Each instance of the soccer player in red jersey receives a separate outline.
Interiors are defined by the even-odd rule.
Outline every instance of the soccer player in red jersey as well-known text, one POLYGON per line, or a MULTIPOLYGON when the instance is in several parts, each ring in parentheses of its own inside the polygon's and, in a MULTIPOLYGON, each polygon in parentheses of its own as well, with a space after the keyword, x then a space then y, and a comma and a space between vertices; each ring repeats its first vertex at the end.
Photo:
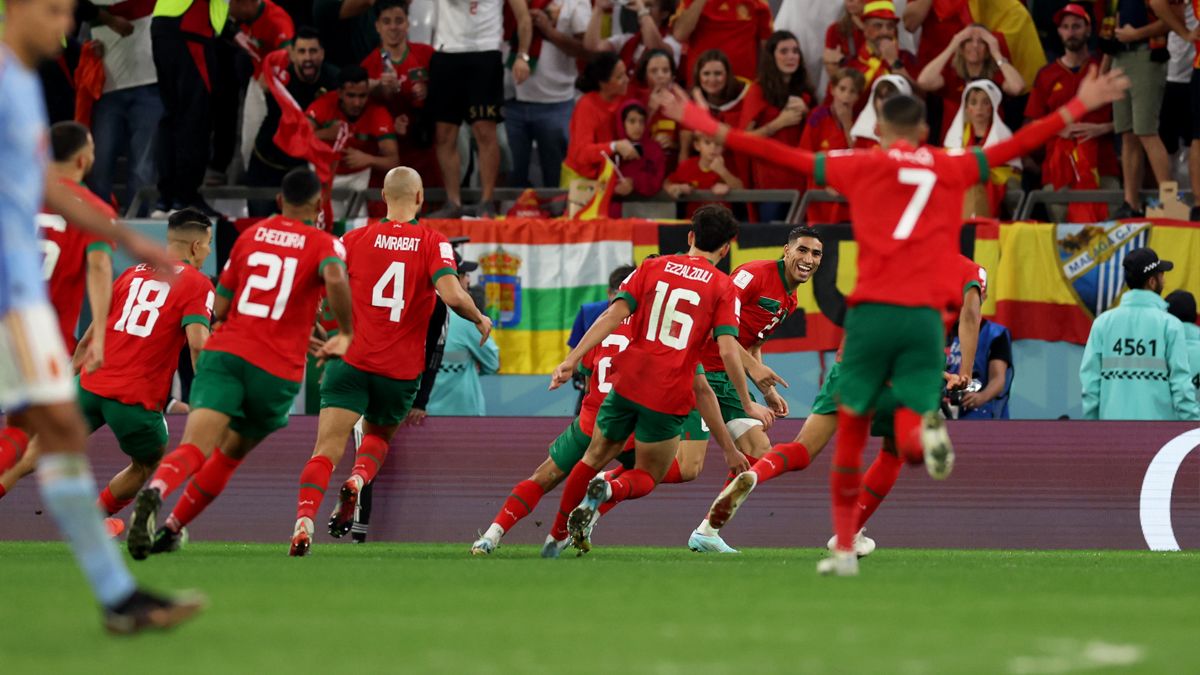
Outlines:
POLYGON ((453 249, 444 235, 417 222, 425 198, 419 173, 408 167, 396 167, 386 175, 383 191, 389 214, 382 221, 349 232, 343 236, 351 291, 353 322, 359 332, 342 359, 328 363, 321 383, 321 407, 315 448, 300 477, 297 516, 289 554, 302 557, 311 551, 314 517, 334 469, 359 418, 364 418, 363 433, 352 474, 340 490, 339 501, 329 521, 330 536, 341 537, 350 531, 359 493, 376 475, 386 457, 392 436, 408 415, 425 369, 425 338, 437 295, 456 313, 475 324, 484 342, 492 329, 492 321, 480 312, 458 280, 453 249))
POLYGON ((590 550, 589 535, 603 503, 637 498, 650 493, 666 474, 676 454, 683 422, 697 403, 693 386, 705 341, 716 339, 733 387, 746 414, 770 426, 774 416, 770 410, 751 401, 737 341, 736 297, 730 279, 714 266, 727 255, 738 225, 726 208, 712 205, 700 209, 693 215, 688 254, 666 256, 645 261, 551 377, 551 390, 569 381, 583 355, 610 335, 622 321, 631 316, 632 339, 629 347, 614 360, 618 373, 638 373, 636 378, 619 376, 600 408, 589 450, 568 476, 561 501, 562 511, 578 504, 570 513, 567 527, 575 546, 582 551, 590 550), (599 470, 619 454, 631 433, 635 437, 636 467, 607 482, 599 470))
POLYGON ((811 154, 722 126, 678 89, 661 96, 664 112, 699 132, 722 138, 732 149, 787 164, 838 190, 850 200, 852 223, 860 249, 858 281, 849 301, 839 409, 839 436, 832 467, 831 488, 837 546, 833 556, 817 565, 822 574, 855 575, 858 568, 853 548, 862 453, 874 404, 889 377, 898 405, 895 416, 897 446, 903 455, 923 454, 931 476, 944 479, 952 466, 953 453, 943 422, 933 414, 937 404, 938 379, 943 371, 940 313, 954 298, 952 266, 961 224, 961 205, 966 189, 987 177, 988 167, 1024 155, 1091 110, 1120 99, 1130 83, 1118 70, 1100 76, 1091 71, 1070 104, 1026 127, 1003 143, 962 153, 918 147, 927 134, 921 101, 904 95, 885 102, 879 124, 882 149, 811 154), (913 260, 921 260, 929 275, 912 275, 913 260), (888 325, 886 333, 872 327, 888 325))
POLYGON ((349 289, 344 266, 344 248, 338 239, 307 224, 315 221, 319 211, 321 187, 316 175, 302 167, 286 174, 277 201, 283 214, 263 220, 240 233, 217 286, 214 319, 220 323, 198 358, 187 421, 181 444, 163 459, 147 487, 138 494, 126 541, 130 554, 139 561, 151 554, 177 550, 183 541, 183 528, 218 496, 245 456, 271 433, 287 425, 290 410, 299 391, 322 287, 326 290, 332 310, 338 318, 340 332, 321 347, 316 355, 324 359, 343 356, 353 337, 349 289), (194 475, 163 527, 152 533, 163 499, 194 475))

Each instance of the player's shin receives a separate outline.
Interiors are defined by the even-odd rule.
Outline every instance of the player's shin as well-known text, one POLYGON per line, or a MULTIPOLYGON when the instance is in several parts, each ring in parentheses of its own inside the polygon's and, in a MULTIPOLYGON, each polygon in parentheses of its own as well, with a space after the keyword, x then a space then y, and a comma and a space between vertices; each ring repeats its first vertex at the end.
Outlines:
POLYGON ((356 455, 356 461, 351 476, 352 478, 356 477, 362 481, 358 489, 371 482, 376 476, 387 456, 389 445, 387 440, 374 434, 366 434, 359 445, 356 455))
POLYGON ((802 443, 793 442, 776 444, 761 458, 754 463, 751 470, 757 475, 759 484, 788 472, 802 470, 808 466, 811 460, 809 451, 802 443))
POLYGON ((242 460, 230 458, 218 448, 208 459, 186 488, 168 520, 166 526, 176 532, 196 518, 223 490, 230 479, 240 465, 242 460))
POLYGON ((536 507, 545 492, 539 484, 531 480, 524 480, 515 486, 497 514, 487 534, 492 534, 492 528, 499 528, 497 539, 512 528, 518 522, 530 514, 536 507))
POLYGON ((869 426, 869 416, 856 414, 842 407, 839 411, 839 431, 835 453, 831 467, 831 495, 834 532, 837 538, 837 549, 841 551, 852 551, 854 534, 857 530, 857 500, 860 486, 862 454, 866 443, 869 426))
POLYGON ((862 528, 888 494, 898 478, 902 466, 902 462, 898 455, 886 450, 881 451, 864 476, 858 497, 857 506, 858 518, 854 528, 856 532, 862 528))
POLYGON ((656 485, 654 477, 648 472, 640 468, 636 468, 625 472, 618 478, 610 482, 612 495, 608 503, 618 503, 626 500, 640 498, 652 492, 656 485))
POLYGON ((322 455, 314 455, 306 464, 301 473, 296 516, 298 521, 307 517, 310 521, 314 519, 329 483, 334 467, 333 463, 329 458, 322 455))
POLYGON ((166 455, 156 470, 149 483, 148 488, 158 490, 163 499, 168 496, 201 468, 205 463, 206 459, 200 448, 192 444, 182 444, 170 453, 166 455))
POLYGON ((895 441, 900 457, 911 463, 922 463, 924 454, 924 449, 921 437, 921 426, 922 416, 910 408, 904 407, 898 407, 894 413, 895 441))
POLYGON ((96 503, 107 516, 114 516, 134 501, 133 497, 125 498, 116 498, 108 485, 101 492, 96 503))

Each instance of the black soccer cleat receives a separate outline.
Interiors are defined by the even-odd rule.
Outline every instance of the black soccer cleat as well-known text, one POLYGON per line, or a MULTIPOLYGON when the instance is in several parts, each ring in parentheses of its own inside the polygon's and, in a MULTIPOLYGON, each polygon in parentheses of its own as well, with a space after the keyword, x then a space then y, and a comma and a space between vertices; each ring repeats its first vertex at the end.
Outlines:
POLYGON ((205 597, 195 592, 189 592, 173 597, 166 597, 138 589, 129 598, 115 607, 104 609, 104 627, 111 633, 121 635, 129 635, 148 630, 163 630, 171 628, 189 619, 203 609, 207 603, 205 597))
POLYGON ((161 527, 156 531, 150 551, 151 554, 171 553, 177 551, 187 543, 188 538, 187 529, 183 528, 176 532, 166 527, 161 527))
POLYGON ((154 542, 154 532, 156 525, 157 512, 162 507, 162 498, 159 490, 152 488, 147 488, 140 491, 136 497, 134 510, 130 520, 126 543, 128 551, 134 560, 144 560, 150 555, 154 542))
POLYGON ((348 479, 343 485, 339 493, 339 500, 330 518, 328 526, 330 535, 335 538, 340 538, 349 533, 352 528, 354 515, 360 491, 357 482, 348 479))

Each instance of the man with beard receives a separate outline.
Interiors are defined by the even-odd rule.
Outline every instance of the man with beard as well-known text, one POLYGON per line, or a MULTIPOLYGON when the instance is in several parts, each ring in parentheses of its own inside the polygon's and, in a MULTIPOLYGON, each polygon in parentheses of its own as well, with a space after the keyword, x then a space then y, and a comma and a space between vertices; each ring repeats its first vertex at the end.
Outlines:
MULTIPOLYGON (((297 30, 295 40, 288 48, 274 52, 266 57, 263 69, 263 77, 279 76, 286 89, 302 109, 306 109, 321 95, 338 88, 337 70, 325 62, 325 54, 316 30, 308 26, 297 30)), ((282 116, 282 111, 272 95, 266 95, 267 113, 258 132, 247 172, 246 185, 277 188, 286 174, 292 169, 305 164, 305 160, 292 157, 283 152, 273 141, 282 116)), ((250 216, 268 216, 275 212, 274 199, 248 201, 250 216)))

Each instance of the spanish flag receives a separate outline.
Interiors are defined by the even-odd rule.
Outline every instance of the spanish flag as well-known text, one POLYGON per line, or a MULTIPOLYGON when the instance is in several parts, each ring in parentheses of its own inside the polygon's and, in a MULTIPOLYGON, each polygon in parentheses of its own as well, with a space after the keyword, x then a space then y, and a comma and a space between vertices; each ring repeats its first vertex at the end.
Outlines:
POLYGON ((591 220, 609 217, 609 208, 616 184, 620 178, 620 174, 611 158, 605 154, 604 166, 596 181, 580 179, 571 182, 568 198, 570 211, 573 220, 591 220))

